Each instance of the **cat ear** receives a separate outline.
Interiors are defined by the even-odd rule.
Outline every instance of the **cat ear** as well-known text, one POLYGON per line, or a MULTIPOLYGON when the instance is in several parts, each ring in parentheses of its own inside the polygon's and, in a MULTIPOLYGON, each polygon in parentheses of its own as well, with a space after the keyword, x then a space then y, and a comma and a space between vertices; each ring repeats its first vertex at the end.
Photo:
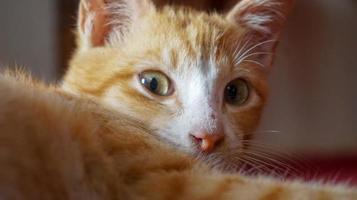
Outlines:
POLYGON ((81 0, 79 6, 78 25, 78 39, 80 49, 102 46, 108 43, 112 40, 123 40, 124 36, 128 33, 132 24, 138 19, 149 12, 153 11, 155 8, 151 0, 81 0))
MULTIPOLYGON (((293 6, 294 2, 293 0, 242 0, 228 13, 226 19, 234 23, 238 25, 237 26, 245 28, 247 32, 246 35, 253 37, 253 41, 257 44, 262 43, 259 47, 264 49, 258 49, 261 51, 266 52, 272 54, 275 49, 279 37, 287 16, 293 6)), ((267 66, 271 65, 272 59, 273 56, 262 56, 260 61, 262 65, 267 66)))

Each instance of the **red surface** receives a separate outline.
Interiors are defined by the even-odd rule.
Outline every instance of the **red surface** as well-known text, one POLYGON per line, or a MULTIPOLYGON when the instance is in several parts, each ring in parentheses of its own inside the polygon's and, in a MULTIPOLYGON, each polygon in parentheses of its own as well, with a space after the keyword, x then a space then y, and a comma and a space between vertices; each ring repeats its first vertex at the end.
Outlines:
POLYGON ((352 157, 330 157, 310 158, 303 162, 303 167, 299 166, 302 173, 300 176, 306 180, 320 180, 325 182, 340 183, 345 183, 351 185, 357 185, 357 157, 350 156, 352 157))
POLYGON ((329 183, 333 184, 340 183, 349 185, 353 186, 357 186, 357 156, 347 156, 325 157, 320 157, 308 156, 301 160, 297 161, 292 159, 284 160, 280 160, 284 165, 277 166, 276 164, 271 163, 260 168, 254 171, 254 167, 248 167, 243 170, 249 174, 256 174, 256 171, 259 173, 268 174, 276 176, 279 178, 288 179, 302 179, 308 181, 319 181, 325 183, 329 183))

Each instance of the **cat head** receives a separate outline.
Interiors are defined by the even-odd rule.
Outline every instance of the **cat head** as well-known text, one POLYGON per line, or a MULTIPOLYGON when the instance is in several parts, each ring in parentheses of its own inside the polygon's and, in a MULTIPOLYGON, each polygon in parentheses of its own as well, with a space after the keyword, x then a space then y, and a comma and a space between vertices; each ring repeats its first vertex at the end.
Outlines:
POLYGON ((285 18, 292 4, 292 0, 242 0, 225 15, 204 13, 185 8, 176 8, 170 7, 158 8, 149 0, 81 0, 80 4, 77 34, 78 48, 71 62, 62 87, 69 92, 98 99, 108 105, 113 109, 138 119, 151 127, 156 136, 185 151, 219 163, 236 163, 258 123, 267 95, 266 79, 271 67, 273 56, 285 18))

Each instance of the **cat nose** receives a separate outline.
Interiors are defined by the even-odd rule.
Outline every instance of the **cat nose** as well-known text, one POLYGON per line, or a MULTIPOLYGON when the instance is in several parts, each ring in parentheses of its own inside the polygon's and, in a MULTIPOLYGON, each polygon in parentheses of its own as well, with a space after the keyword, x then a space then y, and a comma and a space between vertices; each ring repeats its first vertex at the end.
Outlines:
POLYGON ((223 138, 223 134, 219 133, 196 133, 191 135, 194 141, 198 144, 201 151, 208 153, 212 151, 215 147, 223 138))

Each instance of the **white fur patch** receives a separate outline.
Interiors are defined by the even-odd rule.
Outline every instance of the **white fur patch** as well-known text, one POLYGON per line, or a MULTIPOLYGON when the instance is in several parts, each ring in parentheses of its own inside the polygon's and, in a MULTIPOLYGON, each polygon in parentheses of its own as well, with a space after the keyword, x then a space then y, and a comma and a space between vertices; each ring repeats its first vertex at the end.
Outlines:
MULTIPOLYGON (((178 99, 181 104, 181 110, 174 116, 170 120, 160 135, 168 139, 177 144, 186 151, 193 152, 195 151, 191 139, 190 133, 192 134, 198 131, 205 130, 208 132, 214 132, 217 127, 217 124, 222 122, 210 116, 214 115, 221 114, 219 103, 215 103, 217 99, 223 98, 221 92, 216 90, 216 85, 219 74, 219 70, 214 59, 213 58, 213 53, 211 59, 206 61, 200 60, 202 56, 197 56, 197 58, 190 58, 187 56, 181 60, 180 65, 176 67, 181 70, 171 72, 171 77, 175 82, 176 90, 178 99)), ((164 62, 168 62, 170 59, 170 55, 168 50, 164 50, 162 54, 164 62)))

